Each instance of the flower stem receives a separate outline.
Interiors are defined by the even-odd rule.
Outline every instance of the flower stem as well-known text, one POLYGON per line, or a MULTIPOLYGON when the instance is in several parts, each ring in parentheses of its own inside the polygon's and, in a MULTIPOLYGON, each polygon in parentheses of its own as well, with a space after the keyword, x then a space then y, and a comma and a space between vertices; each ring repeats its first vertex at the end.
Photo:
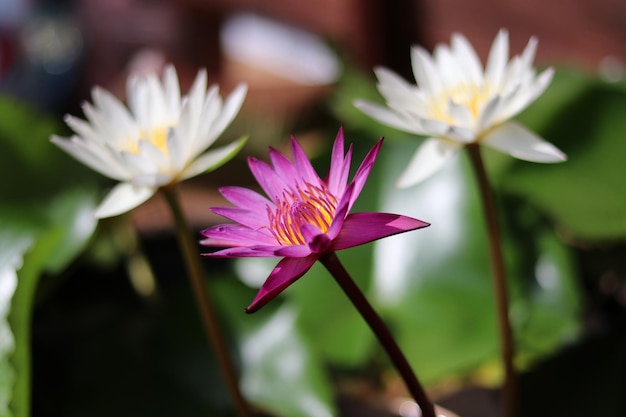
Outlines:
POLYGON ((373 331, 376 336, 404 381, 408 390, 419 406, 422 411, 422 417, 435 417, 434 405, 428 398, 425 391, 410 366, 406 358, 400 349, 388 328, 370 304, 343 266, 334 252, 320 256, 320 261, 332 275, 373 331))
POLYGON ((238 380, 216 317, 215 311, 204 282, 204 274, 196 244, 194 240, 180 206, 174 186, 161 189, 174 217, 178 241, 183 255, 187 271, 196 301, 206 332, 215 352, 217 359, 238 413, 240 417, 251 417, 248 406, 239 389, 238 380))
POLYGON ((488 235, 488 242, 493 284, 495 295, 501 347, 501 353, 505 371, 505 377, 503 393, 503 415, 507 417, 515 417, 517 413, 517 379, 513 363, 514 351, 512 332, 509 316, 508 295, 501 240, 494 198, 490 187, 478 144, 473 143, 466 146, 477 178, 488 235))

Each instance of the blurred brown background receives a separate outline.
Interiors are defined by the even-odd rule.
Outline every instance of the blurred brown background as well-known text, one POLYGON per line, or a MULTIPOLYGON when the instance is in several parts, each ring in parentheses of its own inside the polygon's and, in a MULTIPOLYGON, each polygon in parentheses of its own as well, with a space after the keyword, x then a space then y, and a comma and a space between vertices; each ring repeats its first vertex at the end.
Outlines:
MULTIPOLYGON (((263 19, 271 24, 285 25, 282 29, 317 36, 341 70, 341 62, 356 65, 373 78, 372 67, 383 64, 412 81, 409 50, 412 44, 421 44, 430 51, 437 43, 448 42, 453 32, 464 33, 484 60, 499 28, 509 29, 512 55, 521 52, 531 36, 539 37, 536 65, 572 66, 616 79, 622 77, 626 51, 626 2, 622 0, 472 0, 428 0, 412 1, 356 0, 280 1, 258 0, 95 0, 54 1, 1 0, 0 23, 0 91, 11 92, 54 114, 81 114, 80 103, 88 98, 93 85, 103 86, 123 99, 127 74, 161 68, 170 61, 178 68, 183 91, 187 90, 199 68, 208 68, 210 82, 218 82, 226 95, 236 83, 247 82, 249 93, 237 122, 253 119, 257 124, 244 126, 254 129, 254 140, 249 143, 264 151, 266 143, 262 136, 285 137, 294 130, 292 121, 313 108, 332 92, 332 73, 326 81, 304 82, 298 78, 321 64, 318 60, 306 65, 290 50, 268 40, 254 45, 255 52, 285 67, 282 73, 255 65, 254 60, 240 59, 224 48, 223 29, 236 16, 242 14, 263 19)), ((207 209, 220 196, 209 187, 196 187, 194 198, 185 207, 195 222, 205 225, 212 219, 207 209)), ((168 227, 162 221, 152 222, 152 218, 160 218, 161 201, 140 207, 135 217, 145 227, 168 227)), ((299 53, 306 48, 295 35, 291 41, 299 53)), ((192 180, 185 188, 195 187, 192 180)))

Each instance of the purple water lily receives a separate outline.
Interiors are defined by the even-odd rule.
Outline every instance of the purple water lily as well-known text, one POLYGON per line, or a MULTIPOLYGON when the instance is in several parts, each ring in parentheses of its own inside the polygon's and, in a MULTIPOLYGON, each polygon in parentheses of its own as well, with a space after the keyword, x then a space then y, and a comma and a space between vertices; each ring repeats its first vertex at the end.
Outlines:
POLYGON ((274 269, 246 311, 250 313, 256 311, 306 273, 320 256, 366 243, 385 237, 428 226, 428 223, 402 215, 371 212, 349 213, 368 177, 382 144, 382 139, 370 150, 349 184, 348 180, 352 153, 352 145, 344 155, 344 135, 341 127, 333 146, 331 164, 327 178, 323 180, 318 175, 295 138, 291 138, 293 162, 272 147, 269 152, 272 166, 252 157, 248 158, 248 164, 254 176, 267 195, 269 199, 249 189, 234 186, 221 188, 220 192, 235 207, 215 207, 212 211, 235 222, 212 227, 202 231, 206 238, 201 244, 228 248, 204 256, 225 258, 246 257, 284 257, 274 269))

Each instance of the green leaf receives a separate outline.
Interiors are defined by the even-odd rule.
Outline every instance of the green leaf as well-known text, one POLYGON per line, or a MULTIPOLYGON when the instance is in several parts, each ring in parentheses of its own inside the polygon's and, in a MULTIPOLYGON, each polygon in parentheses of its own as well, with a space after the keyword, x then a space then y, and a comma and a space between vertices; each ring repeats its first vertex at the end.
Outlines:
MULTIPOLYGON (((33 246, 24 256, 24 263, 18 274, 18 285, 12 300, 9 321, 15 337, 15 348, 11 360, 16 376, 11 401, 11 405, 16 417, 29 417, 30 397, 30 333, 34 298, 39 279, 44 272, 57 272, 64 268, 80 253, 95 230, 96 222, 93 216, 93 209, 95 205, 93 192, 87 191, 71 190, 48 203, 47 217, 37 230, 19 227, 13 233, 19 234, 23 240, 33 239, 33 246)), ((41 212, 29 213, 32 218, 41 219, 41 212)), ((2 239, 2 245, 10 244, 13 238, 7 242, 6 234, 2 239)), ((8 210, 0 210, 0 216, 7 215, 8 210)))
POLYGON ((9 232, 6 228, 2 227, 0 231, 0 416, 5 417, 14 416, 9 407, 16 377, 14 367, 8 361, 15 348, 15 337, 7 319, 11 306, 11 301, 17 286, 17 272, 22 266, 24 253, 30 246, 32 242, 31 237, 26 235, 18 236, 9 232))
POLYGON ((516 339, 519 351, 527 357, 544 355, 567 343, 573 342, 580 333, 581 291, 577 284, 577 275, 573 265, 572 255, 551 231, 547 230, 538 234, 535 242, 537 253, 529 263, 521 255, 517 260, 517 271, 522 270, 530 265, 535 271, 528 271, 523 280, 523 290, 512 306, 512 317, 518 330, 516 339))
POLYGON ((10 304, 8 319, 14 342, 14 348, 11 353, 2 351, 0 365, 6 376, 0 385, 0 398, 9 402, 14 417, 26 417, 30 415, 30 331, 34 298, 39 279, 44 272, 57 273, 64 269, 83 249, 97 226, 92 212, 95 206, 96 188, 85 168, 77 166, 72 160, 58 151, 48 140, 57 125, 49 119, 33 112, 25 105, 0 98, 0 111, 3 115, 0 125, 0 175, 7 180, 0 183, 1 202, 0 207, 0 266, 6 266, 7 261, 23 255, 23 265, 17 273, 18 278, 17 285, 12 297, 2 300, 3 311, 10 304))
MULTIPOLYGON (((568 156, 568 162, 554 165, 516 162, 501 180, 502 186, 508 191, 529 200, 557 222, 565 234, 589 241, 597 241, 621 239, 626 235, 626 184, 623 180, 623 157, 626 153, 626 142, 623 135, 626 130, 626 89, 619 85, 614 85, 592 80, 574 79, 567 80, 570 90, 577 92, 550 113, 550 118, 539 123, 537 133, 559 146, 568 156)), ((552 90, 548 90, 545 95, 550 95, 552 90)))
POLYGON ((0 123, 0 176, 4 179, 0 184, 0 194, 5 202, 21 203, 33 206, 44 199, 53 198, 60 189, 82 185, 93 189, 96 185, 96 178, 101 179, 98 175, 63 152, 49 141, 50 136, 61 131, 62 127, 52 119, 32 111, 26 104, 0 97, 0 114, 4 115, 0 123))

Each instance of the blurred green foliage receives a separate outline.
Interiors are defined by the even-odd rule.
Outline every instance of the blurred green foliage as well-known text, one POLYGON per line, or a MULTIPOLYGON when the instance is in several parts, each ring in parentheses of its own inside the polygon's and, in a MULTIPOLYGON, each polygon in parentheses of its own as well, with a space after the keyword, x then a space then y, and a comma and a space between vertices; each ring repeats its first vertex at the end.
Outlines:
POLYGON ((96 194, 96 184, 92 181, 88 170, 71 161, 48 142, 49 136, 60 128, 50 119, 34 112, 27 105, 4 98, 0 102, 0 143, 2 150, 0 154, 0 227, 1 271, 11 267, 17 270, 17 287, 6 308, 14 343, 1 345, 9 352, 0 352, 3 359, 2 368, 4 372, 13 372, 13 378, 0 377, 2 397, 8 399, 9 409, 3 411, 6 416, 26 417, 30 415, 31 365, 31 324, 36 290, 40 278, 44 273, 57 274, 63 271, 82 251, 95 230, 96 222, 93 216, 96 194), (24 262, 15 262, 16 257, 24 262))

